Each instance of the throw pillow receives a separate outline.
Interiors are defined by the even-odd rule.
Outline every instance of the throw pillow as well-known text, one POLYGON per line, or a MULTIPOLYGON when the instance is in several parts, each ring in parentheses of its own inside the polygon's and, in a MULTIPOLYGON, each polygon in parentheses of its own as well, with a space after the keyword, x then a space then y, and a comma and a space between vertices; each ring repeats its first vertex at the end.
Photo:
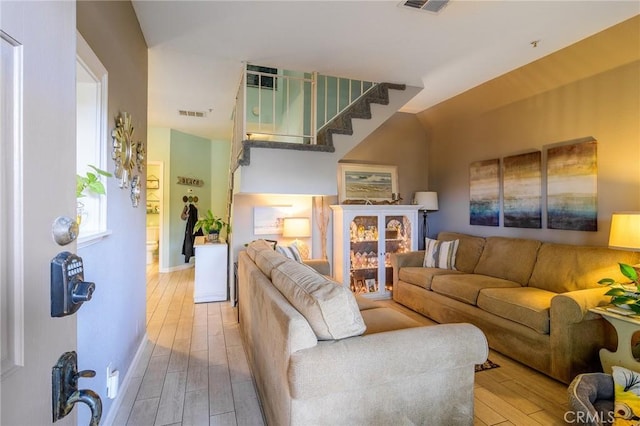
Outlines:
POLYGON ((457 249, 459 244, 459 240, 447 241, 440 241, 427 238, 425 240, 425 256, 423 266, 426 267, 455 270, 455 264, 457 249))
POLYGON ((295 244, 291 244, 290 246, 282 246, 280 245, 276 246, 276 250, 282 254, 286 257, 301 263, 302 262, 302 258, 300 252, 298 248, 295 244))
POLYGON ((638 425, 640 418, 640 373, 618 366, 612 366, 612 374, 614 381, 615 388, 614 399, 614 425, 638 425))

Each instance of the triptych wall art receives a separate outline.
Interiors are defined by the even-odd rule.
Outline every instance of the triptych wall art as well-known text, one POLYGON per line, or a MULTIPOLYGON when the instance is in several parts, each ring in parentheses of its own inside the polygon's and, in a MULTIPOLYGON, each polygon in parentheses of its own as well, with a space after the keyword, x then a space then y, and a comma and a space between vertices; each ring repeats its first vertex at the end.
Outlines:
POLYGON ((541 150, 502 158, 502 169, 498 159, 473 162, 470 166, 470 225, 499 226, 500 218, 500 183, 502 183, 502 213, 505 227, 532 228, 542 228, 543 199, 546 192, 547 229, 555 229, 589 231, 597 231, 597 141, 592 137, 555 145, 545 150, 546 168, 543 168, 543 158, 541 150), (546 179, 546 191, 543 193, 543 179, 546 179))

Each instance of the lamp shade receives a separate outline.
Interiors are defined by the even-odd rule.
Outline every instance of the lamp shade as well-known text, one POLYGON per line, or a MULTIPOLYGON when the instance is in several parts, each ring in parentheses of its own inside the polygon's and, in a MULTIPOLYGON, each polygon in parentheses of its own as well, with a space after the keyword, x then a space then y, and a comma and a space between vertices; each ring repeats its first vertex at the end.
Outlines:
POLYGON ((437 192, 429 191, 424 191, 422 192, 415 192, 414 197, 414 204, 421 206, 419 210, 438 211, 438 203, 437 192))
POLYGON ((288 217, 284 218, 283 229, 283 237, 288 238, 306 238, 311 236, 310 222, 309 218, 303 217, 288 217))
POLYGON ((612 216, 609 243, 610 248, 630 250, 633 251, 640 251, 640 212, 614 212, 612 216))

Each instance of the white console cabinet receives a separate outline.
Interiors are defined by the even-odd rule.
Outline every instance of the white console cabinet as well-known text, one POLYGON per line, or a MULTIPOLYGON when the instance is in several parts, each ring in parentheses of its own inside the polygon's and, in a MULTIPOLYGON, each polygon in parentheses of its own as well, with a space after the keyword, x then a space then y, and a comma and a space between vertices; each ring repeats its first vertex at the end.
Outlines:
POLYGON ((374 298, 390 298, 393 282, 393 273, 390 262, 390 254, 417 250, 418 236, 417 220, 419 206, 415 205, 332 205, 333 215, 333 267, 335 278, 357 294, 362 294, 374 298))
POLYGON ((204 243, 204 237, 196 237, 195 246, 195 266, 194 303, 221 301, 227 300, 227 244, 223 243, 204 243))

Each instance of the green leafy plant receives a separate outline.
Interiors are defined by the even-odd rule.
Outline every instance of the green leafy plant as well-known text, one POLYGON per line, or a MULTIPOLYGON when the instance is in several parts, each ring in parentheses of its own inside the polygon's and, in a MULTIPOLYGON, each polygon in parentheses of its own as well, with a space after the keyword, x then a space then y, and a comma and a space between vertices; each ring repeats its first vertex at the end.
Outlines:
POLYGON ((79 198, 89 195, 85 191, 98 195, 103 195, 106 193, 104 185, 100 180, 99 176, 111 177, 113 175, 106 171, 100 169, 92 165, 88 165, 96 172, 87 171, 85 176, 77 174, 76 187, 76 197, 79 198))
POLYGON ((221 218, 213 215, 210 209, 209 209, 206 216, 203 218, 201 218, 195 223, 193 233, 194 231, 194 235, 198 230, 202 229, 205 234, 214 233, 220 233, 220 231, 224 229, 228 232, 230 231, 230 225, 221 218))
POLYGON ((599 284, 612 287, 604 294, 612 297, 611 302, 614 305, 631 309, 634 312, 640 314, 640 282, 638 273, 634 267, 630 265, 622 263, 619 263, 621 273, 631 281, 627 283, 620 283, 611 278, 604 278, 597 282, 599 284))

